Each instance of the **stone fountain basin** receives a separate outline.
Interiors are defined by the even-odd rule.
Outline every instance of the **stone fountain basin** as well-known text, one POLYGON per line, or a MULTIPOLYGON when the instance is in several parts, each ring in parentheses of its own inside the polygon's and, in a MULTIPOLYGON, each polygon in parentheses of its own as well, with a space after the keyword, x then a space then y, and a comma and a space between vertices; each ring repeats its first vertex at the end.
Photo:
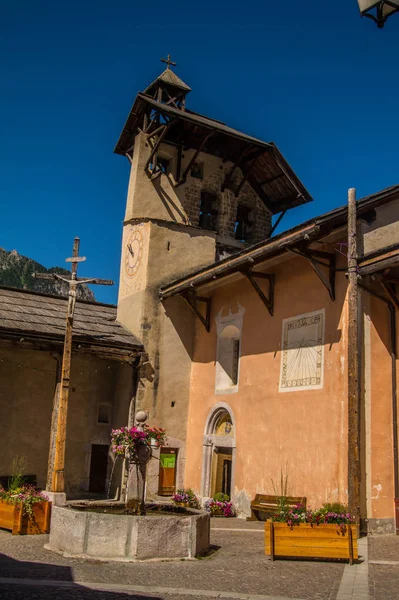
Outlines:
POLYGON ((208 512, 190 509, 183 515, 176 514, 141 516, 103 513, 77 510, 72 507, 60 507, 54 506, 52 510, 50 537, 46 548, 61 553, 67 557, 94 558, 98 560, 133 561, 160 559, 192 559, 207 552, 210 544, 210 518, 208 512))

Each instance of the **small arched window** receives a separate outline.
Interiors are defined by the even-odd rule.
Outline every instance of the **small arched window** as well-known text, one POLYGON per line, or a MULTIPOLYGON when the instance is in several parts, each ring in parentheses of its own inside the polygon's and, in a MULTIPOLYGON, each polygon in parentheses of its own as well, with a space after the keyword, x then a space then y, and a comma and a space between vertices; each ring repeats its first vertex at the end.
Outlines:
POLYGON ((220 332, 218 339, 216 373, 216 382, 215 389, 216 393, 232 393, 238 390, 239 367, 240 349, 240 343, 241 331, 234 324, 227 324, 220 332))

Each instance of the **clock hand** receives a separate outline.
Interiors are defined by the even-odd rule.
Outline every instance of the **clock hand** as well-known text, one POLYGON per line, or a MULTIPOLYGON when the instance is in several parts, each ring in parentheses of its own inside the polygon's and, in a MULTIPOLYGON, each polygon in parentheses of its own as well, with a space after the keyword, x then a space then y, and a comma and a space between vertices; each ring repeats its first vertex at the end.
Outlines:
POLYGON ((127 244, 129 245, 127 246, 130 253, 131 253, 132 257, 134 257, 134 252, 132 248, 131 244, 127 244))

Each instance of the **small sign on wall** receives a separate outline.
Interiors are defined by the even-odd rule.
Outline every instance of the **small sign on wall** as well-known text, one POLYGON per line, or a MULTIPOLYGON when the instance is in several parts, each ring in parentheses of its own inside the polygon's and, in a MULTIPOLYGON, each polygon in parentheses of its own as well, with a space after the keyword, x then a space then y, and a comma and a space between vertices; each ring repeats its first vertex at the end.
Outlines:
POLYGON ((323 385, 324 359, 324 331, 325 309, 282 320, 282 351, 279 392, 317 389, 321 389, 323 385))

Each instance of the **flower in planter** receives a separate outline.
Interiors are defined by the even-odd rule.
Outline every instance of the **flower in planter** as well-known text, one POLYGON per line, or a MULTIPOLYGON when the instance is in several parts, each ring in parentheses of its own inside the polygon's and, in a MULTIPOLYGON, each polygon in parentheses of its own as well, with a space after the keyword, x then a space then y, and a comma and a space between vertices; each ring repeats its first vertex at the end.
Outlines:
POLYGON ((0 486, 0 501, 6 502, 7 504, 20 505, 22 508, 23 514, 33 518, 33 508, 35 504, 43 502, 48 502, 47 496, 43 493, 37 490, 34 486, 25 484, 18 488, 13 488, 9 490, 6 490, 0 486))
POLYGON ((205 505, 206 510, 211 513, 211 516, 215 516, 234 517, 235 515, 235 510, 232 502, 228 500, 219 500, 215 497, 207 501, 205 505))
POLYGON ((134 426, 130 428, 126 427, 112 430, 111 435, 111 450, 117 455, 126 456, 124 455, 129 454, 131 458, 137 458, 138 454, 138 448, 143 445, 159 447, 165 444, 166 440, 166 435, 164 429, 144 425, 143 431, 134 426))
POLYGON ((341 507, 343 512, 335 512, 328 509, 328 505, 315 510, 306 509, 302 504, 298 504, 293 507, 286 507, 273 516, 272 520, 278 522, 286 522, 289 527, 291 528, 302 523, 306 523, 314 525, 327 524, 337 524, 338 528, 345 530, 347 525, 353 524, 355 521, 354 517, 347 511, 346 507, 341 507))
POLYGON ((176 493, 172 497, 172 501, 176 504, 182 504, 188 507, 199 509, 200 507, 200 503, 198 498, 194 492, 191 488, 186 489, 178 489, 176 493))

